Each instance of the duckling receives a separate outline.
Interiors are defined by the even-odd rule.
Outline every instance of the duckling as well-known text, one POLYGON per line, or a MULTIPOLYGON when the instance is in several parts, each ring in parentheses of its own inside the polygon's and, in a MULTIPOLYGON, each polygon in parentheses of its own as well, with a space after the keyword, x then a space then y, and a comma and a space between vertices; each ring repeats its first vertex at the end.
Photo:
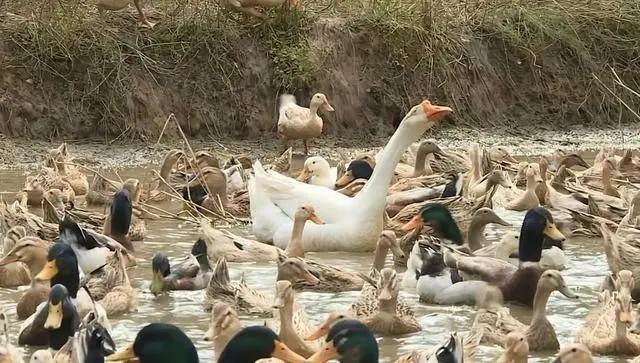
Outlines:
POLYGON ((12 345, 10 341, 9 336, 8 320, 7 316, 4 312, 0 312, 0 362, 7 363, 22 363, 23 361, 20 353, 15 346, 12 345))
POLYGON ((153 277, 150 287, 150 291, 155 295, 161 294, 162 292, 180 290, 201 290, 207 287, 213 274, 209 262, 207 251, 207 245, 203 239, 198 239, 192 247, 191 252, 184 262, 176 265, 172 269, 168 259, 163 253, 157 253, 153 258, 152 263, 153 277))
POLYGON ((205 334, 204 341, 214 341, 214 360, 218 361, 221 353, 230 340, 242 329, 242 325, 239 319, 237 312, 227 304, 222 302, 216 302, 213 306, 209 328, 205 334))
POLYGON ((337 176, 337 168, 331 168, 328 162, 322 156, 313 156, 315 157, 310 157, 305 160, 303 168, 297 179, 297 180, 311 184, 326 187, 332 189, 336 188, 335 187, 337 176))
POLYGON ((119 351, 107 357, 105 361, 125 361, 136 359, 141 363, 173 363, 177 362, 192 363, 199 363, 197 351, 194 345, 184 332, 174 325, 161 323, 151 323, 140 330, 137 334, 133 344, 128 345, 125 349, 119 351))
POLYGON ((251 326, 243 329, 234 336, 228 343, 220 355, 217 363, 237 363, 241 362, 254 363, 261 359, 269 358, 273 357, 291 363, 304 363, 308 361, 294 352, 288 347, 283 342, 275 332, 268 328, 263 326, 251 326))
MULTIPOLYGON (((47 261, 47 255, 49 247, 49 243, 38 238, 28 236, 19 240, 16 244, 4 257, 0 262, 0 266, 19 262, 27 266, 29 276, 36 276, 43 268, 47 261)), ((38 305, 47 300, 50 288, 49 282, 33 278, 31 281, 30 288, 24 292, 16 306, 18 318, 22 320, 26 319, 34 313, 38 305)))
POLYGON ((296 353, 306 358, 310 357, 319 347, 302 339, 301 336, 308 336, 311 331, 309 322, 304 310, 295 304, 294 291, 291 282, 284 280, 276 282, 276 302, 275 307, 279 309, 280 328, 279 335, 283 343, 296 353))
POLYGON ((3 242, 2 259, 0 259, 0 287, 15 287, 29 284, 31 280, 28 267, 14 255, 9 258, 9 254, 20 239, 26 236, 26 229, 21 226, 14 226, 6 232, 3 242))
POLYGON ((511 332, 506 336, 505 350, 496 363, 528 363, 529 346, 525 335, 521 332, 511 332))
MULTIPOLYGON (((283 144, 285 150, 287 149, 289 140, 303 139, 305 155, 309 153, 307 140, 321 135, 323 126, 323 121, 321 117, 317 115, 317 111, 321 107, 326 111, 333 112, 334 110, 325 95, 321 93, 315 93, 311 99, 309 108, 302 107, 296 104, 296 98, 292 95, 284 94, 280 96, 279 117, 277 131, 278 136, 283 144)), ((284 0, 274 0, 281 4, 284 0)), ((253 7, 256 3, 252 2, 250 6, 253 7)), ((241 0, 237 2, 249 1, 247 0, 241 0)), ((249 0, 252 1, 260 1, 258 0, 249 0)))
POLYGON ((349 163, 346 171, 335 183, 335 189, 340 190, 345 188, 352 183, 356 181, 361 179, 365 181, 370 179, 373 172, 373 168, 370 162, 366 160, 360 159, 356 159, 349 163))
MULTIPOLYGON (((554 329, 546 316, 546 305, 552 292, 557 291, 566 297, 572 299, 578 298, 566 285, 559 271, 553 270, 548 270, 543 273, 538 282, 535 294, 535 301, 533 305, 533 315, 529 326, 524 325, 511 316, 506 308, 490 309, 481 309, 476 316, 471 330, 484 329, 483 342, 503 345, 508 334, 513 331, 524 331, 531 351, 559 350, 559 343, 554 329)), ((501 292, 492 287, 488 287, 496 293, 499 297, 501 292)))
MULTIPOLYGON (((221 258, 215 265, 213 271, 213 276, 206 290, 203 304, 206 311, 210 311, 215 302, 221 301, 228 304, 238 311, 263 317, 273 317, 273 303, 265 296, 247 285, 243 275, 238 283, 230 281, 227 263, 225 258, 221 258)), ((292 282, 301 279, 305 279, 311 284, 319 282, 317 278, 310 272, 309 268, 303 260, 296 258, 288 258, 278 265, 277 281, 284 280, 292 282)))
POLYGON ((588 348, 582 344, 577 343, 573 343, 565 346, 561 348, 554 363, 593 363, 592 355, 588 348))
POLYGON ((459 271, 464 280, 481 280, 498 285, 507 302, 517 302, 531 307, 534 301, 535 287, 543 270, 539 263, 542 254, 544 235, 555 241, 564 241, 564 237, 557 228, 549 211, 542 207, 529 210, 526 214, 521 228, 518 255, 519 267, 514 266, 508 262, 493 258, 477 256, 464 256, 445 250, 444 257, 445 264, 449 267, 455 268, 459 271))
POLYGON ((399 335, 418 332, 422 329, 412 313, 408 314, 402 311, 397 311, 399 289, 400 285, 398 280, 396 271, 390 268, 385 268, 380 271, 380 278, 378 284, 380 291, 378 298, 378 310, 371 315, 363 319, 366 325, 379 335, 399 335))

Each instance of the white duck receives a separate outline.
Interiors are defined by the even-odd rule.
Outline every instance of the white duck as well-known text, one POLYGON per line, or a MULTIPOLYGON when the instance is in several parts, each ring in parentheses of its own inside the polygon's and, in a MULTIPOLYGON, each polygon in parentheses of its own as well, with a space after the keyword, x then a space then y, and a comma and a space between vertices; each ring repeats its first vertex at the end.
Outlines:
POLYGON ((290 237, 296 208, 308 203, 314 206, 317 214, 327 224, 319 225, 310 225, 304 230, 303 241, 305 251, 372 251, 383 228, 383 217, 388 187, 394 175, 394 169, 405 149, 428 129, 452 111, 449 107, 433 105, 426 99, 419 105, 414 106, 405 117, 385 147, 384 152, 369 181, 355 198, 351 198, 323 187, 302 183, 272 171, 266 172, 258 161, 254 166, 255 177, 250 179, 248 186, 254 235, 261 241, 271 241, 277 246, 285 249, 290 237))
POLYGON ((321 93, 316 93, 311 99, 309 108, 302 107, 296 104, 295 96, 286 94, 282 95, 280 99, 279 116, 277 127, 277 133, 284 145, 285 151, 288 147, 288 141, 292 140, 300 139, 304 140, 305 154, 308 154, 308 149, 307 140, 321 135, 323 126, 323 120, 317 113, 320 107, 327 111, 335 111, 329 103, 326 96, 321 93))
POLYGON ((314 156, 306 159, 302 170, 297 180, 305 182, 309 184, 321 186, 331 189, 335 189, 335 187, 337 176, 337 168, 331 168, 328 162, 322 156, 314 156))

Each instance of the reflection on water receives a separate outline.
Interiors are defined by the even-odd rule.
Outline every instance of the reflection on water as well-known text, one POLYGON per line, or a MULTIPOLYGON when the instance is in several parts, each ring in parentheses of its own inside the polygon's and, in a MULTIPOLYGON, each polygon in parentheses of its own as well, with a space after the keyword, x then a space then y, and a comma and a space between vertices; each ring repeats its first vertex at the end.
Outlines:
MULTIPOLYGON (((148 292, 151 276, 150 259, 156 251, 162 251, 171 258, 181 258, 189 252, 197 234, 195 226, 171 220, 147 221, 148 235, 145 242, 136 245, 137 266, 129 271, 132 282, 138 289, 140 298, 138 312, 112 321, 113 328, 112 335, 119 347, 133 340, 138 330, 150 322, 171 322, 181 327, 197 346, 203 362, 211 362, 213 358, 212 345, 202 339, 208 325, 209 315, 204 312, 201 304, 203 291, 181 292, 155 297, 148 292)), ((562 345, 572 341, 578 328, 589 310, 596 303, 596 290, 602 279, 609 271, 599 239, 571 239, 565 244, 569 268, 562 273, 567 283, 579 293, 582 298, 577 302, 554 294, 549 301, 548 314, 562 345)), ((402 291, 402 297, 414 305, 418 319, 423 328, 422 332, 398 338, 385 338, 380 340, 381 362, 393 362, 394 358, 413 349, 425 348, 444 342, 449 332, 456 330, 464 334, 470 328, 475 312, 473 307, 447 307, 426 305, 418 302, 414 292, 402 291)), ((359 292, 331 293, 318 293, 304 292, 297 295, 298 301, 305 306, 310 319, 315 323, 320 322, 328 312, 348 308, 359 292)), ((230 264, 231 279, 239 279, 243 273, 249 285, 272 297, 275 284, 275 265, 253 263, 230 264)), ((313 253, 308 257, 324 262, 368 273, 372 260, 371 254, 313 253)), ((14 342, 19 326, 15 319, 15 305, 24 288, 14 289, 0 289, 0 304, 9 314, 12 324, 11 329, 14 342)), ((23 184, 24 176, 21 171, 0 171, 0 192, 5 200, 12 200, 12 195, 23 184)), ((494 362, 501 349, 493 347, 482 347, 479 361, 494 362)), ((498 214, 516 226, 520 226, 524 213, 498 210, 498 214)), ((488 241, 496 240, 506 231, 517 227, 487 227, 488 241)), ((120 172, 122 178, 144 174, 142 169, 120 172)), ((551 362, 550 355, 535 356, 530 362, 551 362)), ((519 309, 512 309, 515 315, 526 322, 530 317, 519 309)), ((627 361, 598 357, 596 362, 622 362, 627 361)), ((245 316, 244 324, 257 324, 262 322, 245 316)), ((169 207, 175 210, 181 207, 179 202, 173 202, 169 207)), ((247 234, 248 230, 234 231, 247 234)))

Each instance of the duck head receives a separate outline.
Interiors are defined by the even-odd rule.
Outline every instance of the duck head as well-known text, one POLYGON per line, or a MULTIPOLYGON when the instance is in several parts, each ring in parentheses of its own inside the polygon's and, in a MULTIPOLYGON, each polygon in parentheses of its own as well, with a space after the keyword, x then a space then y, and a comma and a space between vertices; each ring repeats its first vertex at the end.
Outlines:
POLYGON ((62 243, 56 243, 48 250, 47 261, 43 268, 35 279, 45 280, 49 280, 52 287, 58 284, 64 285, 72 298, 76 298, 79 288, 79 270, 77 258, 74 251, 69 245, 62 243))
POLYGON ((205 150, 200 150, 195 153, 195 157, 192 161, 191 164, 196 168, 202 169, 206 167, 214 167, 219 168, 220 166, 219 160, 216 156, 205 150))
POLYGON ((273 357, 291 363, 303 363, 307 361, 287 347, 280 339, 277 334, 267 327, 261 326, 252 326, 243 329, 234 336, 228 343, 222 352, 218 361, 220 363, 254 362, 258 360, 273 357))
POLYGON ((283 280, 277 281, 276 286, 276 297, 275 302, 273 307, 277 309, 284 308, 288 304, 293 304, 294 297, 294 293, 292 285, 290 281, 283 280))
POLYGON ((315 210, 312 206, 308 205, 303 205, 297 209, 294 215, 294 221, 310 221, 316 224, 326 224, 316 215, 315 210))
POLYGON ((454 333, 450 337, 446 344, 439 347, 436 352, 436 358, 438 363, 463 363, 463 342, 461 337, 454 333))
POLYGON ((158 252, 152 259, 152 281, 150 286, 150 290, 155 296, 161 293, 165 290, 164 285, 165 287, 164 279, 171 274, 171 268, 169 260, 167 256, 158 252))
POLYGON ((561 348, 556 359, 552 363, 593 363, 592 355, 590 351, 584 344, 578 343, 572 343, 561 348))
POLYGON ((137 358, 141 363, 153 362, 158 363, 170 363, 174 362, 195 363, 199 362, 198 354, 195 347, 189 338, 177 327, 171 324, 153 323, 141 329, 136 336, 134 343, 119 351, 107 357, 105 361, 125 361, 137 358))
POLYGON ((506 339, 505 350, 506 348, 505 354, 509 359, 506 361, 526 361, 529 353, 529 347, 528 342, 525 335, 521 332, 512 332, 507 335, 506 339))
POLYGON ((284 280, 294 282, 298 280, 304 280, 312 285, 316 285, 320 283, 320 280, 314 274, 304 260, 300 258, 284 258, 284 256, 280 256, 278 267, 277 281, 284 280))
POLYGON ((633 310, 632 299, 629 291, 625 290, 614 294, 615 298, 615 313, 617 318, 620 323, 626 324, 630 324, 634 323, 633 318, 633 310))
POLYGON ((564 235, 559 231, 554 222, 553 217, 549 211, 543 207, 536 207, 528 211, 525 216, 520 232, 520 237, 518 249, 518 255, 520 262, 539 262, 541 257, 542 249, 545 236, 556 241, 565 241, 564 235))
POLYGON ((463 242, 461 233, 456 223, 448 209, 445 205, 438 203, 429 203, 422 208, 419 214, 413 217, 408 223, 400 228, 404 231, 410 231, 416 229, 421 229, 426 225, 430 226, 438 236, 449 240, 457 244, 462 244, 463 242))
POLYGON ((388 301, 397 298, 399 291, 399 287, 396 270, 389 268, 385 268, 380 271, 380 276, 378 282, 378 286, 379 292, 378 299, 382 301, 388 301))
POLYGON ((394 231, 388 230, 383 230, 380 235, 377 244, 377 249, 382 249, 386 251, 390 250, 395 258, 403 260, 406 257, 400 246, 396 235, 394 231))
POLYGON ((34 276, 40 271, 41 271, 47 260, 48 250, 46 244, 37 238, 29 237, 20 239, 9 251, 5 251, 5 256, 0 261, 0 267, 16 262, 21 262, 27 265, 34 276))
POLYGON ((335 185, 336 189, 342 188, 357 179, 370 179, 373 172, 373 168, 369 162, 365 160, 352 160, 349 164, 345 173, 336 181, 335 185))
POLYGON ((506 222, 499 216, 490 208, 483 207, 479 209, 474 213, 473 220, 474 221, 482 225, 484 225, 492 223, 501 225, 506 226, 510 226, 510 223, 506 222))
POLYGON ((317 93, 315 94, 314 94, 310 102, 310 108, 314 108, 317 109, 321 107, 322 108, 326 111, 333 112, 334 108, 330 105, 327 96, 321 93, 317 93))
POLYGON ((104 358, 112 354, 116 351, 116 346, 108 330, 103 326, 97 322, 93 322, 86 330, 84 336, 84 343, 86 347, 86 353, 85 362, 103 362, 104 358))
POLYGON ((363 363, 378 362, 379 360, 378 344, 372 332, 362 323, 356 320, 342 320, 333 325, 328 332, 325 343, 320 350, 308 359, 308 362, 315 363, 323 363, 333 359, 343 362, 363 363))
POLYGON ((237 312, 227 304, 222 302, 216 302, 212 309, 212 314, 210 326, 204 337, 204 341, 214 341, 219 336, 229 333, 234 334, 241 329, 241 324, 237 312))
POLYGON ((297 180, 301 181, 306 182, 313 176, 327 176, 330 172, 330 166, 328 162, 324 158, 320 156, 315 156, 306 159, 304 163, 303 169, 297 178, 297 180))
POLYGON ((555 291, 559 292, 566 297, 572 299, 577 299, 579 298, 566 284, 560 272, 556 270, 546 270, 541 276, 538 282, 538 289, 540 290, 555 291))
POLYGON ((63 317, 67 311, 75 311, 75 307, 70 298, 69 293, 66 287, 60 284, 56 284, 50 290, 48 302, 48 314, 43 328, 53 330, 61 328, 63 317))
POLYGON ((499 162, 508 162, 517 163, 518 161, 512 156, 510 151, 507 148, 499 146, 491 148, 490 152, 490 156, 492 160, 499 162))
POLYGON ((322 324, 315 331, 304 339, 308 341, 316 340, 322 337, 327 335, 331 327, 340 321, 347 319, 352 319, 356 318, 349 312, 345 311, 339 311, 330 313, 322 324))

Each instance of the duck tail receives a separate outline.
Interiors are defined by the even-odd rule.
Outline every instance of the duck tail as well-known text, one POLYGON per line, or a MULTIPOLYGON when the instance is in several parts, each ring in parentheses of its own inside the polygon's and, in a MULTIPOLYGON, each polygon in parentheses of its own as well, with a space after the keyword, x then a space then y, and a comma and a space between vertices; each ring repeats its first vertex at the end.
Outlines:
POLYGON ((291 105, 295 105, 297 104, 295 96, 294 96, 290 94, 283 94, 280 96, 279 111, 281 114, 285 108, 291 105))
POLYGON ((122 190, 115 194, 113 200, 110 211, 111 221, 111 234, 115 236, 124 236, 128 235, 132 219, 132 203, 128 191, 122 190))
POLYGON ((207 198, 208 194, 206 188, 202 185, 197 185, 195 186, 187 187, 183 188, 182 192, 182 196, 184 200, 189 200, 198 205, 198 206, 202 206, 203 201, 207 198))

